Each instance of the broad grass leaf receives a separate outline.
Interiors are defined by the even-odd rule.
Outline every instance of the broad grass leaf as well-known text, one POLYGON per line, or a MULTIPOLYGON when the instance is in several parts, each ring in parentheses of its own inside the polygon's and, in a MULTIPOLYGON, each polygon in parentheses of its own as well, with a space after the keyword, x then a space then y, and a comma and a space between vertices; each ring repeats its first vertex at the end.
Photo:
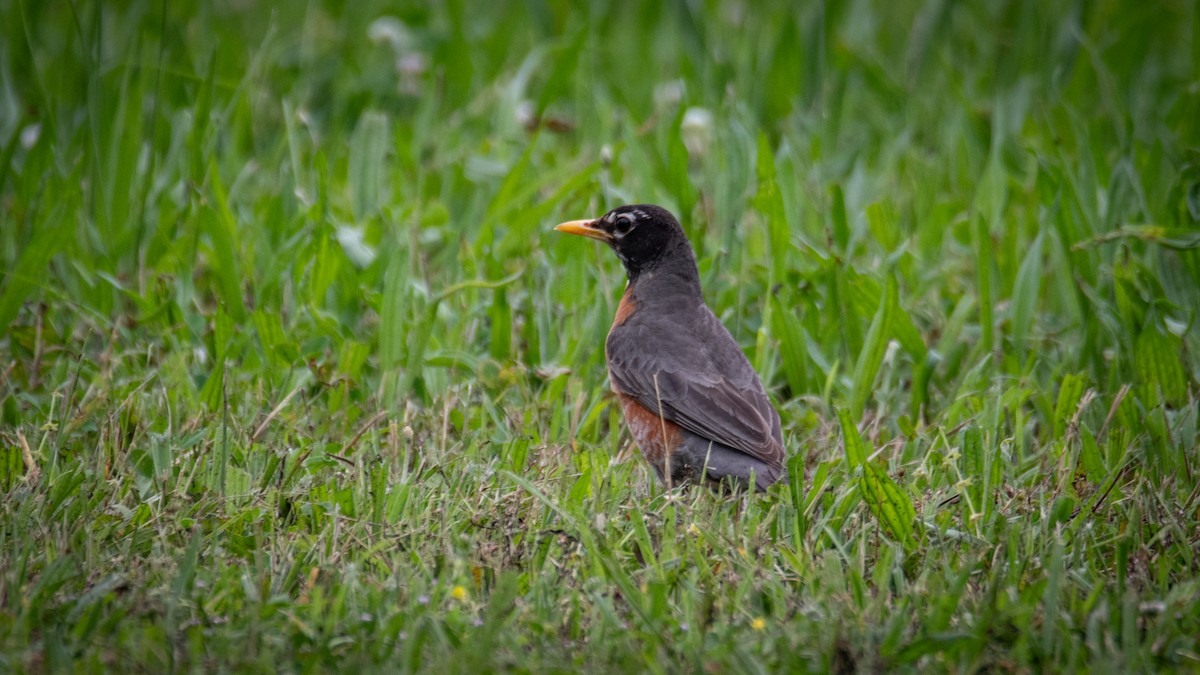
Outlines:
POLYGON ((1019 356, 1024 353, 1032 324, 1033 313, 1036 308, 1041 286, 1042 272, 1042 252, 1044 233, 1039 233, 1026 255, 1019 268, 1013 288, 1012 307, 1011 334, 1012 341, 1019 356))
POLYGON ((895 538, 909 545, 912 539, 915 510, 911 501, 906 497, 884 469, 873 463, 868 462, 863 465, 861 483, 865 498, 875 515, 890 533, 895 538))
POLYGON ((913 525, 915 518, 915 509, 911 501, 884 470, 875 464, 866 460, 870 449, 859 433, 849 411, 841 408, 838 413, 847 460, 850 468, 860 468, 859 483, 864 499, 875 516, 894 537, 908 545, 912 543, 913 525))
POLYGON ((698 198, 697 190, 689 174, 689 153, 683 141, 682 124, 686 107, 680 105, 678 113, 672 123, 666 141, 666 148, 663 158, 664 162, 662 180, 678 204, 680 213, 685 218, 691 213, 698 198))
POLYGON ((771 280, 781 280, 787 269, 790 249, 790 235, 783 200, 776 177, 775 157, 766 133, 760 131, 757 141, 756 166, 757 192, 753 201, 755 209, 763 216, 769 234, 771 265, 771 280))
POLYGON ((791 113, 795 105, 797 83, 811 87, 816 86, 810 81, 806 83, 805 65, 812 67, 814 59, 801 56, 801 49, 807 43, 798 32, 796 21, 785 21, 777 35, 771 51, 772 56, 767 62, 765 72, 761 75, 765 84, 762 104, 767 119, 784 119, 791 113))
POLYGON ((220 410, 226 396, 225 387, 225 379, 228 359, 237 334, 237 324, 226 310, 223 303, 218 306, 215 318, 211 344, 212 350, 211 358, 213 366, 206 380, 201 392, 201 396, 209 410, 220 410))
POLYGON ((213 200, 213 204, 206 209, 208 213, 203 219, 204 232, 208 235, 211 246, 211 255, 208 261, 217 278, 217 291, 233 318, 240 322, 244 319, 245 307, 241 287, 242 277, 239 262, 239 253, 242 249, 237 233, 237 222, 229 204, 227 195, 214 158, 209 165, 208 180, 213 200))
POLYGON ((858 468, 866 462, 867 448, 865 443, 858 431, 849 411, 842 409, 837 412, 843 434, 844 448, 849 472, 858 468))
POLYGON ((352 339, 347 339, 341 345, 338 355, 337 367, 340 375, 353 382, 357 382, 362 374, 363 368, 371 354, 371 344, 352 339))
POLYGON ((288 339, 284 332, 280 315, 275 312, 269 312, 261 310, 255 310, 252 316, 255 332, 266 361, 274 371, 278 371, 286 367, 300 355, 293 340, 288 339))
MULTIPOLYGON (((803 509, 806 513, 812 510, 815 502, 824 492, 825 485, 828 482, 831 470, 836 461, 831 459, 820 463, 815 470, 811 479, 811 483, 804 500, 803 509)), ((803 469, 803 462, 800 462, 800 468, 803 469)), ((791 471, 790 462, 789 464, 789 471, 791 471)))
POLYGON ((201 391, 201 398, 204 402, 208 410, 213 411, 220 410, 223 398, 223 385, 225 374, 226 364, 222 361, 217 361, 207 376, 201 391))
POLYGON ((488 309, 488 315, 490 319, 490 329, 489 352, 492 357, 499 361, 505 361, 510 357, 512 346, 512 310, 508 300, 507 289, 503 286, 496 289, 493 294, 493 298, 488 309))
POLYGON ((831 286, 829 293, 831 300, 839 313, 838 323, 839 333, 838 338, 847 353, 856 355, 863 349, 862 318, 866 314, 860 311, 856 304, 857 296, 862 295, 854 290, 859 278, 850 267, 835 263, 832 270, 831 286))
POLYGON ((772 330, 779 342, 779 355, 785 377, 793 395, 805 391, 807 383, 806 374, 807 357, 806 342, 803 326, 794 312, 785 307, 778 295, 770 295, 772 330))
POLYGON ((894 251, 901 243, 901 233, 898 225, 899 220, 893 203, 886 201, 877 201, 868 205, 865 210, 866 220, 871 233, 877 242, 888 252, 894 251))
POLYGON ((969 427, 962 432, 962 454, 964 471, 970 480, 968 491, 970 495, 970 503, 977 512, 983 512, 982 501, 984 493, 984 484, 988 478, 981 431, 975 427, 969 427))
POLYGON ((797 533, 800 538, 807 532, 808 526, 804 505, 809 496, 805 494, 804 485, 804 477, 805 453, 797 452, 787 460, 789 492, 791 503, 797 519, 797 533))
POLYGON ((389 119, 382 113, 370 109, 362 114, 350 139, 348 155, 348 181, 351 192, 351 207, 356 220, 361 220, 375 213, 386 198, 388 179, 387 149, 390 145, 389 119))
POLYGON ((326 305, 326 297, 331 286, 337 277, 344 259, 338 252, 330 236, 321 236, 316 246, 316 253, 310 260, 310 272, 307 280, 308 300, 313 307, 319 308, 326 305))
POLYGON ((51 216, 36 229, 31 241, 22 251, 14 266, 0 273, 3 285, 0 294, 0 335, 6 335, 10 324, 17 316, 23 303, 35 289, 48 284, 48 265, 53 257, 64 247, 69 240, 63 233, 61 225, 62 209, 55 209, 51 216))
POLYGON ((887 286, 870 327, 862 349, 856 362, 852 380, 851 409, 856 417, 861 416, 867 399, 870 394, 887 349, 887 345, 891 337, 892 318, 897 312, 898 302, 895 278, 889 276, 887 286))
POLYGON ((1081 443, 1078 463, 1090 483, 1099 484, 1107 474, 1107 470, 1099 447, 1093 434, 1087 426, 1080 424, 1080 439, 1081 443))
POLYGON ((994 310, 992 289, 993 285, 992 272, 993 246, 987 220, 977 215, 974 219, 973 233, 976 257, 975 263, 979 302, 979 317, 981 332, 981 346, 986 353, 994 350, 994 310))
POLYGON ((849 243, 850 235, 844 193, 840 184, 835 183, 830 186, 830 224, 833 244, 837 253, 844 255, 849 243))
POLYGON ((1087 380, 1085 375, 1081 374, 1070 373, 1065 376, 1060 386, 1054 413, 1053 425, 1054 439, 1061 439, 1066 431, 1067 426, 1072 418, 1085 390, 1087 380))
POLYGON ((398 256, 394 256, 390 261, 384 277, 384 286, 380 308, 379 349, 382 369, 386 371, 397 367, 404 359, 406 332, 405 328, 408 306, 407 283, 407 264, 398 256))
POLYGON ((1175 405, 1181 404, 1187 397, 1187 383, 1182 364, 1182 341, 1178 336, 1167 332, 1161 332, 1153 327, 1147 327, 1136 340, 1134 367, 1143 396, 1144 402, 1157 399, 1156 390, 1161 391, 1163 399, 1168 403, 1175 405))

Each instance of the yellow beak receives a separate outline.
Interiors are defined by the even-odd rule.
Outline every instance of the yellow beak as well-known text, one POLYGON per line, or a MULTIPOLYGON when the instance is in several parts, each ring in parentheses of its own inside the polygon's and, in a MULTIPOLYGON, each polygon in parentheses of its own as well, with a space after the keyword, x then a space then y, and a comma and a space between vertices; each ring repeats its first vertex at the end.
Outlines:
POLYGON ((558 231, 608 242, 612 240, 612 236, 603 230, 595 227, 597 220, 575 220, 559 224, 554 229, 558 231))

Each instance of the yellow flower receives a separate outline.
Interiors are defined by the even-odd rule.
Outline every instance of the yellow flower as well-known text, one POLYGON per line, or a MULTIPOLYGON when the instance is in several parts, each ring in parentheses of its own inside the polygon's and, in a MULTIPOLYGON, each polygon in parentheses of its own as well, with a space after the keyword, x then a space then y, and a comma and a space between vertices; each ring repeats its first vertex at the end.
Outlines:
POLYGON ((687 533, 693 536, 697 536, 701 534, 700 530, 695 523, 691 523, 687 529, 687 533))
POLYGON ((467 597, 467 592, 465 588, 460 585, 456 585, 451 592, 451 596, 456 600, 461 601, 465 600, 467 597))
POLYGON ((755 617, 751 622, 750 626, 754 630, 758 631, 762 631, 765 627, 766 623, 764 619, 760 617, 755 617))

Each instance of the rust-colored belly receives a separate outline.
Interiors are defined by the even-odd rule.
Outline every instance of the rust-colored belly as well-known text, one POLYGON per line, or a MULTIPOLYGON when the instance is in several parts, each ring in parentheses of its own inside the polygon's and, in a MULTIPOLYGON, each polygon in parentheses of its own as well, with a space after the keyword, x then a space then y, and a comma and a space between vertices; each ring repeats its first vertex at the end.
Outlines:
POLYGON ((660 418, 658 414, 647 409, 631 396, 618 392, 617 396, 622 408, 626 423, 636 444, 646 460, 658 473, 660 477, 666 475, 665 466, 667 457, 681 442, 681 430, 673 421, 660 418))

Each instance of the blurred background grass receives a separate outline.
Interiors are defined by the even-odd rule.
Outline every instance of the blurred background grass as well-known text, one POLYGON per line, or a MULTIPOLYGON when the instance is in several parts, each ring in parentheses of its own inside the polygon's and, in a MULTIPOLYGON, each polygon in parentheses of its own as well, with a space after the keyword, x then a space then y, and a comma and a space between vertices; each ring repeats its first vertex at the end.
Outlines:
POLYGON ((7 493, 0 522, 0 664, 17 670, 136 663, 147 669, 380 666, 667 669, 765 668, 1164 668, 1196 663, 1198 630, 1196 449, 1200 339, 1200 13, 1192 2, 666 3, 338 3, 140 2, 77 4, 0 0, 0 353, 0 483, 7 493), (736 505, 696 492, 668 501, 627 447, 605 385, 602 346, 623 278, 607 252, 552 236, 551 225, 629 202, 659 202, 679 215, 697 250, 707 298, 761 372, 780 408, 795 461, 792 485, 736 505), (841 449, 857 422, 871 454, 841 449), (873 493, 869 475, 895 488, 873 493))

